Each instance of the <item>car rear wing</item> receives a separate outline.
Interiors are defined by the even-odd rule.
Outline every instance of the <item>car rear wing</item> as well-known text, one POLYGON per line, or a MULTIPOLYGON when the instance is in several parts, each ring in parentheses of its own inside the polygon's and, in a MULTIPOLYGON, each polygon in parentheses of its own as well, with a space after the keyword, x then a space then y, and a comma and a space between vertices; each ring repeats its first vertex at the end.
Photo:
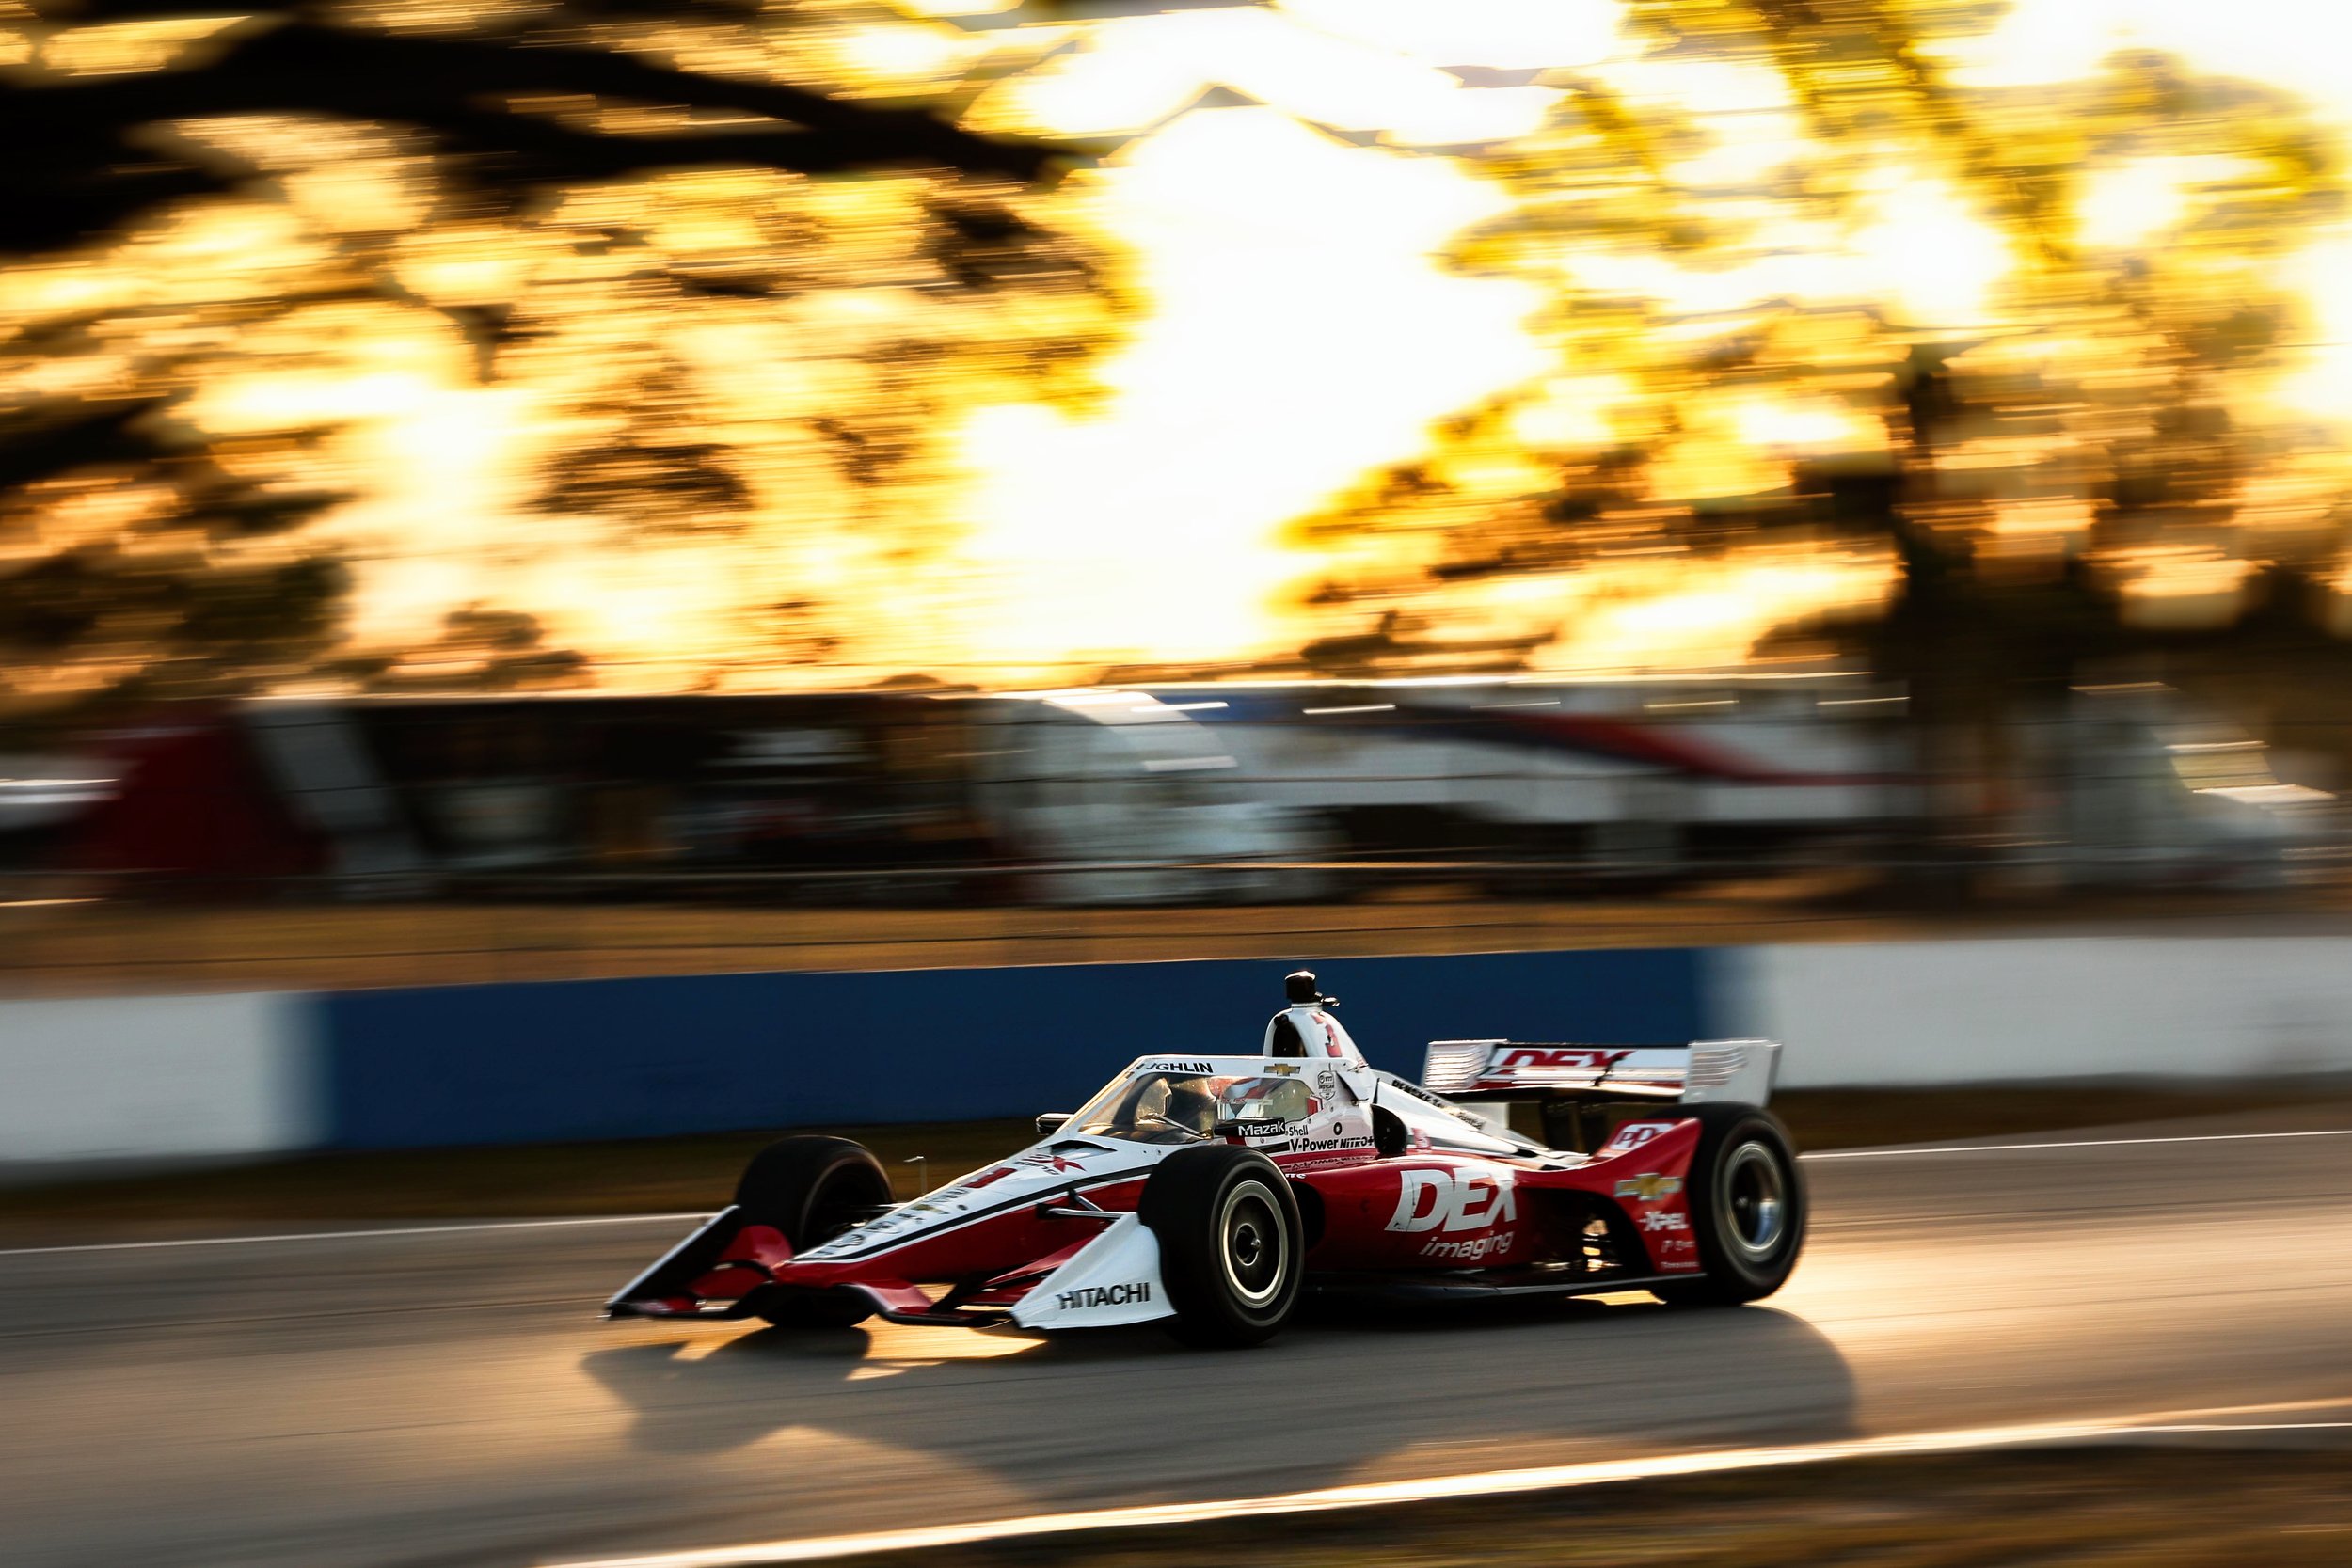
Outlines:
POLYGON ((1428 1045, 1422 1085, 1432 1092, 1455 1100, 1725 1101, 1761 1105, 1769 1102, 1781 1045, 1763 1039, 1733 1039, 1674 1045, 1610 1046, 1489 1040, 1432 1041, 1428 1045))

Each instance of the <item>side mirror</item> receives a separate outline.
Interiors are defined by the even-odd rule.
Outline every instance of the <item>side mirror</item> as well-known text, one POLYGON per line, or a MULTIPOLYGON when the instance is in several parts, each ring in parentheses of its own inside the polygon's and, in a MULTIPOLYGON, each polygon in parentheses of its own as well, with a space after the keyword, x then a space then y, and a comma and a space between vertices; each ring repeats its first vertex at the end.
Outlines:
POLYGON ((1072 1119, 1073 1113, 1045 1113, 1036 1117, 1035 1123, 1036 1130, 1040 1135, 1049 1135, 1058 1131, 1072 1119))

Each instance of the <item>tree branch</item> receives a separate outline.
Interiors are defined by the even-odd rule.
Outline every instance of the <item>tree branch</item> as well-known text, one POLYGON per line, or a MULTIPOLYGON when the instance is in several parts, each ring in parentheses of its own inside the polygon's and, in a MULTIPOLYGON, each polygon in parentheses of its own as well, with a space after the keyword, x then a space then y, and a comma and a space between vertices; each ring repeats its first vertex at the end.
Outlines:
MULTIPOLYGON (((361 35, 297 21, 253 34, 202 66, 182 71, 69 79, 13 91, 0 99, 0 132, 23 149, 62 133, 87 133, 163 120, 263 112, 310 112, 458 128, 478 135, 485 126, 478 103, 494 95, 538 92, 576 93, 749 112, 832 135, 785 166, 834 169, 916 161, 965 171, 1032 181, 1046 173, 1057 152, 1044 145, 983 137, 918 112, 840 100, 785 84, 674 70, 631 55, 580 47, 458 39, 361 35)), ((767 150, 782 155, 780 139, 767 150)))
POLYGON ((0 491, 57 476, 87 464, 151 461, 155 452, 152 441, 132 428, 141 418, 162 406, 163 399, 145 399, 83 408, 64 420, 12 420, 0 426, 0 491))

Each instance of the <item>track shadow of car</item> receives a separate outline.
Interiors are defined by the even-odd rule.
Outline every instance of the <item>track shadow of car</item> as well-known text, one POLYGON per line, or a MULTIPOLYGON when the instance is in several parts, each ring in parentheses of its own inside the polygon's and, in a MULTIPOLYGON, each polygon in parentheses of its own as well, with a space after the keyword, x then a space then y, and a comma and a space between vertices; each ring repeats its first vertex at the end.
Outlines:
POLYGON ((994 1471, 1055 1495, 1169 1496, 1214 1483, 1264 1492, 1344 1482, 1412 1450, 1411 1470, 1470 1469, 1646 1452, 1667 1448, 1836 1438, 1852 1432, 1853 1383, 1841 1354, 1805 1321, 1769 1307, 1684 1311, 1646 1303, 1552 1302, 1398 1310, 1394 1306, 1326 1304, 1264 1348, 1239 1353, 1187 1352, 1150 1326, 1041 1338, 1008 1331, 928 1330, 917 1344, 889 1329, 742 1332, 711 1346, 700 1332, 590 1353, 583 1368, 634 1413, 628 1442, 653 1453, 721 1453, 791 1428, 994 1471))

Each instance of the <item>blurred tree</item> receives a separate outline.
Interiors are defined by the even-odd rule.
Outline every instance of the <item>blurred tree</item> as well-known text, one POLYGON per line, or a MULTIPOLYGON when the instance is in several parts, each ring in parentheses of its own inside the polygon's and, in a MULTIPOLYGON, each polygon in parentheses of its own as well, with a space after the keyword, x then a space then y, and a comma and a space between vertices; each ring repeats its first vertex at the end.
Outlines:
POLYGON ((222 26, 218 8, 179 0, 35 0, 32 15, 82 31, 109 24, 120 50, 171 45, 173 17, 206 19, 162 70, 139 70, 127 58, 76 71, 72 54, 0 102, 0 132, 32 153, 0 170, 0 241, 20 253, 65 245, 131 223, 162 204, 196 193, 229 191, 254 170, 157 147, 139 133, 159 125, 230 115, 310 114, 424 127, 437 149, 468 159, 467 181, 503 203, 519 205, 548 185, 696 165, 751 165, 822 175, 907 164, 1026 181, 1045 170, 1046 150, 970 135, 923 113, 832 97, 767 77, 753 54, 704 70, 590 44, 596 24, 624 18, 688 24, 755 22, 758 8, 718 3, 446 8, 391 0, 378 7, 271 6, 222 26), (660 136, 616 133, 592 115, 603 99, 664 107, 660 136))
POLYGON ((505 692, 561 689, 582 684, 588 661, 577 652, 547 647, 543 627, 531 614, 470 606, 447 614, 437 636, 397 656, 351 658, 327 665, 327 672, 353 680, 373 692, 505 692))
MULTIPOLYGON (((442 644, 480 640, 508 587, 645 624, 648 642, 691 665, 700 625, 745 638, 744 607, 792 602, 797 623, 773 628, 780 660, 808 648, 854 553, 917 555, 953 530, 938 507, 940 440, 962 399, 1086 395, 1082 360, 1107 329, 1103 260, 1093 244, 1037 223, 1028 193, 1055 171, 1049 148, 965 133, 933 113, 923 83, 876 88, 838 57, 844 27, 913 24, 863 6, 407 0, 279 5, 230 19, 187 0, 0 2, 0 133, 13 149, 0 188, 0 703, 14 708, 153 693, 215 692, 391 665, 413 641, 412 670, 461 667, 442 644), (354 621, 342 562, 358 558, 387 592, 354 621), (318 663, 352 637, 358 662, 318 663)), ((581 669, 533 621, 518 678, 581 669)))
POLYGON ((71 698, 96 689, 183 696, 233 689, 262 673, 298 674, 331 644, 346 576, 331 555, 300 539, 301 525, 339 496, 262 488, 237 472, 235 453, 222 460, 171 442, 153 400, 74 407, 65 419, 20 416, 0 428, 0 692, 37 711, 52 694, 71 698))
POLYGON ((1976 713, 2010 682, 2059 677, 2090 657, 2236 625, 2270 563, 2324 579, 2341 565, 2339 444, 2273 397, 2303 323, 2280 263, 2344 217, 2345 179, 2330 135, 2292 95, 2148 54, 2113 56, 2094 77, 2019 87, 1973 85, 1952 67, 1955 41, 1987 27, 1996 9, 1964 0, 1630 0, 1628 21, 1648 46, 1639 67, 1546 78, 1570 90, 1544 127, 1477 160, 1513 197, 1512 210, 1461 241, 1458 264, 1541 283, 1556 372, 1439 430, 1434 451, 1302 525, 1309 538, 1359 564, 1335 584, 1356 613, 1443 602, 1502 632, 1548 624, 1557 641, 1536 660, 1577 664, 1581 625, 1611 616, 1623 590, 1687 606, 1670 653, 1688 659, 1694 623, 1719 613, 1729 660, 1776 626, 1770 575, 1841 560, 1855 566, 1851 592, 1817 585, 1849 618, 1827 631, 1908 680, 1930 715, 1976 713))

